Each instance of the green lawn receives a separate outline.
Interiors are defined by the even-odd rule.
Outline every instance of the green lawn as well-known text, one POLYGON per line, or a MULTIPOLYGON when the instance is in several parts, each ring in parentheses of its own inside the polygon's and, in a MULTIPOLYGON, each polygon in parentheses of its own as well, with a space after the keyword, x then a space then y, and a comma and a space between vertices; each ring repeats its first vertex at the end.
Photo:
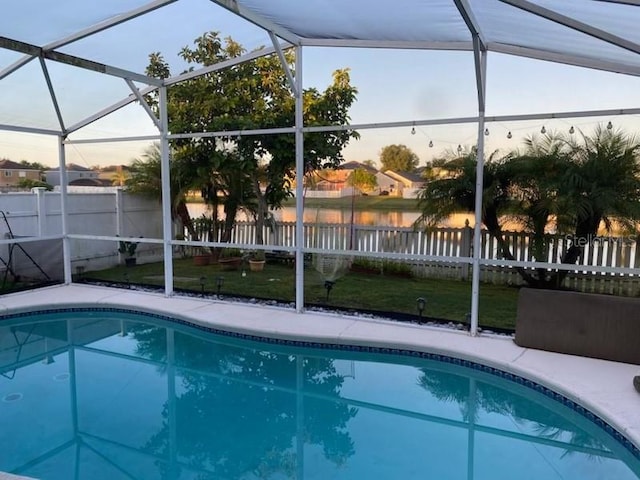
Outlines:
MULTIPOLYGON (((471 308, 471 283, 467 281, 410 278, 372 273, 349 272, 337 280, 327 297, 324 279, 311 266, 305 270, 306 281, 305 290, 305 303, 326 306, 417 315, 417 298, 422 297, 426 299, 424 316, 463 322, 471 308)), ((203 281, 206 294, 216 293, 218 277, 224 278, 221 290, 222 295, 230 296, 237 295, 291 302, 295 300, 293 266, 269 262, 263 272, 247 272, 243 277, 240 271, 222 271, 218 265, 194 266, 191 258, 174 260, 174 288, 200 292, 203 281)), ((483 284, 480 293, 480 325, 489 328, 515 328, 517 289, 511 287, 483 284)), ((84 277, 89 279, 163 286, 163 264, 157 263, 127 268, 123 266, 97 272, 88 272, 84 277)))
MULTIPOLYGON (((305 208, 318 208, 351 210, 352 204, 355 210, 392 211, 419 211, 417 199, 407 199, 395 197, 383 196, 358 196, 352 199, 352 197, 332 198, 305 198, 304 202, 305 208)), ((295 199, 288 199, 282 204, 284 206, 295 207, 295 199)))

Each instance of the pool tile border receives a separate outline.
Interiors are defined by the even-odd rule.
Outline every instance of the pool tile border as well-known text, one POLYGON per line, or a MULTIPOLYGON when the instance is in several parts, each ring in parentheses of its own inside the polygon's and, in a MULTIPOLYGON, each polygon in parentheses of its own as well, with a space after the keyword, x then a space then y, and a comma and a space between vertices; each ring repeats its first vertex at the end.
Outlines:
POLYGON ((579 404, 559 393, 545 386, 521 376, 476 362, 446 355, 400 348, 354 345, 285 339, 231 331, 205 325, 177 317, 151 312, 135 310, 126 308, 106 307, 88 307, 66 307, 0 314, 0 321, 10 319, 38 315, 85 312, 103 312, 135 314, 158 319, 166 322, 179 324, 218 335, 252 341, 287 346, 331 350, 337 350, 378 354, 414 357, 462 366, 493 375, 532 389, 570 408, 605 431, 635 457, 640 460, 640 449, 616 429, 603 419, 579 404))

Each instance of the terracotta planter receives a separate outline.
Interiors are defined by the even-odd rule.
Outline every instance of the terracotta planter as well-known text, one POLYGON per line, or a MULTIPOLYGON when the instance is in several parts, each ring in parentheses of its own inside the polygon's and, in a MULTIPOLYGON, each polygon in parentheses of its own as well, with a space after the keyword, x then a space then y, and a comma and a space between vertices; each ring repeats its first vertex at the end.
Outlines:
POLYGON ((193 257, 193 264, 196 266, 204 266, 209 265, 210 260, 210 256, 208 255, 196 255, 194 256, 193 257))
POLYGON ((264 260, 249 260, 249 263, 250 271, 257 272, 262 271, 264 270, 265 262, 264 260))
POLYGON ((237 270, 242 263, 242 257, 229 257, 227 258, 221 258, 217 261, 220 265, 222 270, 237 270))

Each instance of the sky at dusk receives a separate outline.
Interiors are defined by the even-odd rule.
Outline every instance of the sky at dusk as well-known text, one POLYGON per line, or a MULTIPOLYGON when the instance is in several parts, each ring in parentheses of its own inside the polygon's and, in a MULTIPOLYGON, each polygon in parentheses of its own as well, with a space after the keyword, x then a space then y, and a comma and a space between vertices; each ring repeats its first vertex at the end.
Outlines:
MULTIPOLYGON (((358 88, 358 98, 351 110, 352 124, 477 116, 477 100, 473 58, 471 52, 450 52, 367 49, 305 48, 303 55, 303 80, 305 88, 323 89, 330 83, 334 69, 350 67, 352 84, 358 88)), ((632 77, 490 53, 488 57, 487 95, 487 116, 495 115, 631 108, 640 107, 640 79, 632 77)), ((63 52, 103 62, 118 67, 143 72, 151 52, 160 51, 171 66, 173 74, 180 73, 185 67, 178 57, 179 50, 207 31, 219 31, 223 37, 230 35, 250 50, 271 43, 266 33, 204 0, 182 0, 177 3, 107 31, 61 48, 63 52)), ((361 139, 352 143, 343 151, 347 160, 377 160, 382 147, 394 143, 407 145, 418 155, 422 164, 458 146, 469 147, 476 143, 477 125, 469 124, 432 127, 416 126, 414 135, 408 128, 360 130, 361 139)), ((71 125, 130 94, 125 81, 47 61, 66 124, 71 125)), ((0 124, 25 125, 56 129, 56 118, 37 59, 0 82, 0 124)), ((596 124, 610 122, 630 132, 640 132, 640 117, 631 116, 488 124, 489 136, 485 137, 487 153, 499 149, 506 152, 518 147, 524 137, 539 131, 543 123, 547 130, 568 131, 571 126, 589 133, 596 124)), ((35 0, 28 0, 8 7, 9 28, 1 34, 41 45, 86 27, 80 20, 109 14, 109 10, 147 3, 128 0, 115 0, 99 7, 103 12, 79 11, 78 18, 68 15, 39 25, 20 21, 35 0)), ((0 158, 35 161, 54 167, 58 163, 56 137, 0 131, 0 158)), ((139 105, 130 106, 72 135, 71 139, 156 134, 155 128, 139 105)), ((111 144, 72 145, 67 148, 67 162, 86 166, 128 163, 141 154, 149 142, 124 142, 111 144)), ((19 54, 0 50, 0 70, 20 58, 19 54)))

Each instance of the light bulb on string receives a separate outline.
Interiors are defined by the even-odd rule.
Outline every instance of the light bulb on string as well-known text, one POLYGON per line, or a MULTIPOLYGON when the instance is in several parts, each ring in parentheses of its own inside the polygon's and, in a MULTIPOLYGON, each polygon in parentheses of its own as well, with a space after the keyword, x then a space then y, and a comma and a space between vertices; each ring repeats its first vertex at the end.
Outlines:
POLYGON ((412 135, 415 135, 416 131, 415 127, 412 127, 411 132, 412 135))
POLYGON ((611 121, 609 121, 606 128, 609 130, 611 130, 613 127, 613 125, 611 121))
POLYGON ((570 135, 571 134, 574 134, 575 132, 574 126, 571 126, 569 130, 570 135))
POLYGON ((544 125, 543 125, 540 131, 541 134, 546 134, 546 129, 544 125))
POLYGON ((510 139, 514 136, 512 134, 510 130, 507 135, 507 138, 510 139))
POLYGON ((428 146, 431 148, 433 148, 434 144, 433 141, 430 140, 428 146))
POLYGON ((462 153, 462 149, 463 150, 461 145, 459 144, 457 148, 457 151, 459 155, 462 153))
POLYGON ((484 133, 485 136, 488 136, 489 134, 490 133, 488 128, 485 128, 484 133))

